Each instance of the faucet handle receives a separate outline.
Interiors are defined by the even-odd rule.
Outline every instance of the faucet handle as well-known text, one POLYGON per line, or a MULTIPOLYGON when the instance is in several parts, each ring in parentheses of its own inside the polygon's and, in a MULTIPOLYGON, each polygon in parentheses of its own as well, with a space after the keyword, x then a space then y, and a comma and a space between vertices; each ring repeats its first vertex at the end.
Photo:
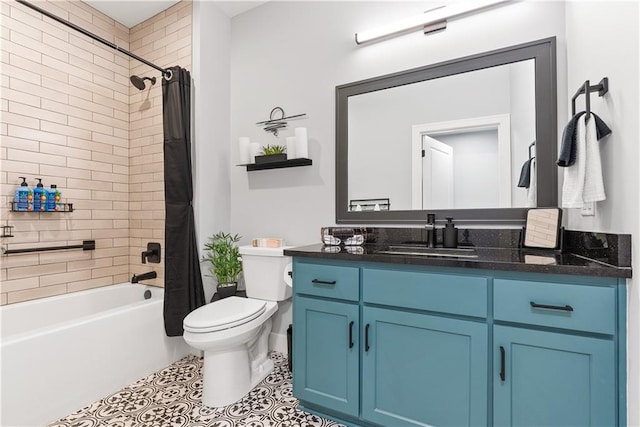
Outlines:
POLYGON ((142 255, 142 263, 145 264, 147 260, 151 263, 160 263, 161 257, 161 248, 160 243, 152 242, 147 243, 147 250, 142 252, 141 257, 142 255))

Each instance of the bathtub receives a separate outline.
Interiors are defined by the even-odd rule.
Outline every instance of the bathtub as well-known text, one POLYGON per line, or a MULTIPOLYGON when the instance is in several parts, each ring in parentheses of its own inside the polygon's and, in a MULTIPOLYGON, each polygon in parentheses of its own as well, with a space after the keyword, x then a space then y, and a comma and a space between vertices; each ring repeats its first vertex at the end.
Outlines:
POLYGON ((125 283, 111 286, 0 307, 1 332, 2 340, 0 349, 1 367, 0 375, 1 389, 0 426, 44 425, 68 414, 180 359, 191 352, 182 337, 166 337, 163 322, 163 289, 136 284, 125 283))

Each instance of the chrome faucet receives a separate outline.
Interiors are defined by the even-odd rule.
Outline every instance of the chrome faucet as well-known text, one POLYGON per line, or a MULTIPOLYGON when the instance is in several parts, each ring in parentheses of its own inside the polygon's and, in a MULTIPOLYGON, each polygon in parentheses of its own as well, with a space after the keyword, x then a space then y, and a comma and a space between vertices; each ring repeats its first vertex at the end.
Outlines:
POLYGON ((436 233, 435 214, 431 213, 427 213, 427 223, 425 227, 427 231, 427 248, 434 248, 436 244, 436 233))

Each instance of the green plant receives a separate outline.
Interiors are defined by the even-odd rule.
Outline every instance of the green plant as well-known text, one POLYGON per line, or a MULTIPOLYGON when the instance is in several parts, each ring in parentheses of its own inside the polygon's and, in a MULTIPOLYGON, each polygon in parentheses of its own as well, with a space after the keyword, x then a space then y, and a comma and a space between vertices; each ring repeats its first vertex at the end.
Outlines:
POLYGON ((281 154, 286 152, 286 146, 276 145, 267 145, 263 147, 263 154, 266 155, 281 154))
POLYGON ((209 238, 209 242, 205 244, 204 248, 208 251, 202 261, 209 261, 211 264, 210 272, 216 277, 219 287, 225 284, 233 284, 242 270, 242 264, 237 244, 241 236, 228 234, 223 232, 218 232, 209 238))

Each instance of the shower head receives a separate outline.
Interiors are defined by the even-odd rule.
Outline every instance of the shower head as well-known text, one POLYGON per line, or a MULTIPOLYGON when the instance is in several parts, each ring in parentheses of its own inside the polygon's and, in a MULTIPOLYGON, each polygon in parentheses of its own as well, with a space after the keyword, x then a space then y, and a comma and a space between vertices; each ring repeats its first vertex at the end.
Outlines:
POLYGON ((144 80, 148 80, 152 82, 151 83, 153 86, 156 82, 156 78, 154 77, 148 78, 150 77, 141 77, 134 75, 133 74, 130 78, 131 83, 138 89, 140 90, 144 90, 146 86, 144 80))

